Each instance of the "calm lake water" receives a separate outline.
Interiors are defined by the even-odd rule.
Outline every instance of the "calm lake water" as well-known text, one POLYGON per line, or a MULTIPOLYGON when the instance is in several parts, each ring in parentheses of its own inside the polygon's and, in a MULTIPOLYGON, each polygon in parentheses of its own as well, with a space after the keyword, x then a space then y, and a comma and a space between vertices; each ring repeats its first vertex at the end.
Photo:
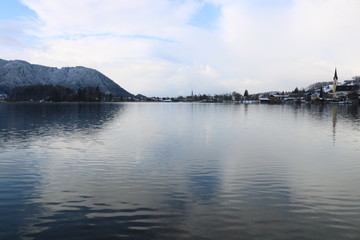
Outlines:
POLYGON ((360 110, 359 106, 333 105, 272 105, 157 103, 67 104, 12 104, 0 103, 0 239, 223 239, 360 239, 360 110))

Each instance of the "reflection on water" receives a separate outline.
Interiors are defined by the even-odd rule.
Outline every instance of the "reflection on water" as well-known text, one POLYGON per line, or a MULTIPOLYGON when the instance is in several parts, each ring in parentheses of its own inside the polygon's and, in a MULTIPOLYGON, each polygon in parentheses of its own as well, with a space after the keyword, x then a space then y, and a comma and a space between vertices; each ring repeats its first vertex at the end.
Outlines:
POLYGON ((360 119, 358 106, 324 105, 278 105, 184 104, 0 104, 0 223, 0 239, 223 239, 356 239, 360 237, 360 189, 357 184, 360 180, 360 119))
POLYGON ((0 149, 5 143, 8 147, 12 143, 13 147, 19 147, 23 144, 35 141, 40 137, 50 137, 65 134, 73 134, 79 132, 90 135, 102 128, 123 110, 124 105, 114 104, 96 104, 86 103, 82 104, 72 103, 46 104, 27 103, 17 104, 3 104, 0 104, 0 149))
POLYGON ((337 107, 335 104, 332 109, 332 116, 333 132, 333 141, 335 144, 336 140, 336 130, 337 114, 337 107))

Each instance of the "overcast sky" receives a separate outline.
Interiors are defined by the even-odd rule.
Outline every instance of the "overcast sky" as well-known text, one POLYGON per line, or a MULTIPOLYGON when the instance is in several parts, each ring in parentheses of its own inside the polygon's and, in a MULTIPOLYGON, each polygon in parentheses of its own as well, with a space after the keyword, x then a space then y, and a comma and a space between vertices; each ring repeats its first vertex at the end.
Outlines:
POLYGON ((0 17, 0 58, 7 60, 21 59, 33 63, 56 67, 75 66, 83 66, 97 69, 133 94, 141 93, 148 96, 167 96, 190 95, 192 90, 197 94, 215 94, 235 91, 243 93, 246 88, 251 93, 275 90, 285 91, 303 87, 318 81, 331 81, 336 66, 340 82, 360 74, 360 0, 354 0, 106 0, 1 0, 0 17))

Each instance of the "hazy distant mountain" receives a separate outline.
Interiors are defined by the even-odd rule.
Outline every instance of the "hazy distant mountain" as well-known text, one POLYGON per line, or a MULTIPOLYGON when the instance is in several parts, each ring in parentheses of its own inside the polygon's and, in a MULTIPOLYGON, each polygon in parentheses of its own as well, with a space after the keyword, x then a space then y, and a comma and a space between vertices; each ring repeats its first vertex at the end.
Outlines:
POLYGON ((325 82, 318 82, 310 85, 304 90, 309 91, 315 91, 321 88, 321 87, 325 88, 323 87, 327 87, 333 84, 333 82, 332 81, 329 81, 325 82))
POLYGON ((88 87, 98 87, 100 91, 106 94, 111 94, 118 97, 133 97, 133 95, 122 88, 112 80, 96 70, 79 66, 77 67, 64 67, 60 69, 52 67, 48 67, 39 65, 31 64, 25 61, 18 60, 8 61, 0 59, 0 93, 4 93, 9 94, 12 89, 16 87, 23 87, 37 85, 59 85, 76 91, 78 89, 88 87))
POLYGON ((140 100, 147 100, 148 98, 149 97, 145 97, 147 96, 140 94, 138 94, 134 97, 140 100))

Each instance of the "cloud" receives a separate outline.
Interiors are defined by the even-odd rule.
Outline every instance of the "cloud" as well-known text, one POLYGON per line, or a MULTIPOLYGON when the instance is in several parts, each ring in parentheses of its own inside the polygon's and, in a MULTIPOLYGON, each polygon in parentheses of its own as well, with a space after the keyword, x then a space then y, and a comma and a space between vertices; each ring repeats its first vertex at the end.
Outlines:
POLYGON ((32 47, 34 42, 36 38, 29 32, 29 29, 33 29, 36 25, 33 19, 29 20, 28 18, 18 18, 20 19, 8 20, 4 20, 0 21, 0 50, 1 54, 0 58, 7 58, 11 59, 15 56, 18 58, 24 57, 28 57, 28 53, 27 50, 32 47))
MULTIPOLYGON (((252 78, 266 82, 265 86, 269 89, 273 88, 278 89, 282 87, 288 90, 292 86, 305 85, 315 81, 331 80, 331 72, 336 65, 347 72, 345 79, 356 73, 356 69, 359 62, 353 51, 357 50, 356 43, 359 39, 359 33, 356 29, 356 24, 359 20, 359 15, 355 14, 354 9, 359 9, 360 5, 359 1, 335 0, 314 1, 308 0, 298 0, 286 5, 268 5, 261 8, 254 6, 248 1, 231 2, 223 6, 223 17, 222 22, 223 30, 221 34, 234 54, 240 65, 245 67, 247 72, 252 78)), ((254 1, 258 3, 266 1, 254 1)))
POLYGON ((357 26, 360 16, 357 12, 360 6, 360 2, 356 0, 241 0, 160 0, 156 1, 144 0, 129 1, 121 0, 57 0, 53 1, 41 0, 22 0, 22 3, 35 12, 37 19, 29 18, 21 22, 7 24, 0 22, 0 29, 9 27, 11 34, 0 33, 1 48, 7 58, 23 58, 36 63, 61 67, 79 65, 95 68, 104 73, 130 92, 150 95, 167 96, 185 95, 193 90, 200 93, 243 92, 245 88, 252 92, 279 90, 292 90, 296 87, 305 87, 314 82, 331 80, 334 67, 338 67, 340 80, 344 80, 358 74, 359 59, 357 51, 360 38, 360 31, 357 26))

